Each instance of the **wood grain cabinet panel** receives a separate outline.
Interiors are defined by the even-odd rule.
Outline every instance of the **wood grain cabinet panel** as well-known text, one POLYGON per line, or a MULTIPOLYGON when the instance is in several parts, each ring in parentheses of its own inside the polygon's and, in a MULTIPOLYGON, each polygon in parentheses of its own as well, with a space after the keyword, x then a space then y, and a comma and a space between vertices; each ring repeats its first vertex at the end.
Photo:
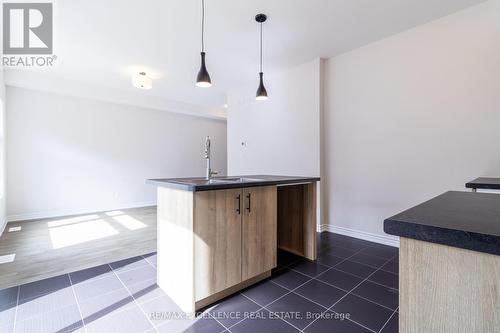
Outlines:
POLYGON ((245 188, 242 190, 244 206, 242 222, 242 280, 249 279, 264 272, 269 271, 277 265, 277 190, 275 186, 261 187, 245 188))
POLYGON ((201 192, 196 192, 195 198, 194 229, 195 293, 196 300, 200 300, 237 284, 242 281, 241 268, 241 216, 239 206, 241 195, 241 189, 222 190, 201 192))
POLYGON ((487 333, 500 331, 500 256, 458 248, 401 237, 399 254, 400 288, 399 332, 404 333, 487 333))
POLYGON ((284 186, 278 188, 277 208, 278 210, 278 247, 284 250, 312 260, 317 260, 316 241, 316 183, 309 184, 304 184, 284 186))

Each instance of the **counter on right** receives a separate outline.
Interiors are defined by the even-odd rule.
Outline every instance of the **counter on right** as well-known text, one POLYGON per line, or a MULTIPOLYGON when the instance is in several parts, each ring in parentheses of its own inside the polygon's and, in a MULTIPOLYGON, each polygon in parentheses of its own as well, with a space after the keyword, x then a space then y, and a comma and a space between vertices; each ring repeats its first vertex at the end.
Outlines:
POLYGON ((384 229, 385 233, 400 236, 399 263, 399 333, 419 332, 437 332, 441 333, 454 332, 499 332, 500 328, 500 195, 496 194, 450 191, 385 220, 384 229))

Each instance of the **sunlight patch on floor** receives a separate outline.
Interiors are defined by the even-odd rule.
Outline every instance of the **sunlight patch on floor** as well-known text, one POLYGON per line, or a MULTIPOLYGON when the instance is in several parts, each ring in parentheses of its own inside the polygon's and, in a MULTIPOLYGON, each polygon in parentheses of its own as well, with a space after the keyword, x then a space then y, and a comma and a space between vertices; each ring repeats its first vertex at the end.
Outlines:
POLYGON ((117 222, 119 223, 126 228, 132 231, 134 230, 141 229, 147 227, 147 225, 140 221, 128 215, 122 215, 120 216, 114 216, 113 219, 117 222))
POLYGON ((48 227, 56 227, 65 225, 70 224, 88 221, 95 220, 99 218, 100 217, 96 214, 92 214, 92 215, 79 216, 70 218, 58 219, 50 221, 47 223, 48 227))
POLYGON ((107 222, 101 219, 98 220, 90 221, 55 227, 49 229, 50 236, 53 248, 56 249, 79 244, 94 240, 104 238, 120 233, 107 222))
POLYGON ((15 253, 13 254, 4 255, 0 256, 0 264, 9 263, 14 261, 15 259, 15 255, 16 255, 15 253))

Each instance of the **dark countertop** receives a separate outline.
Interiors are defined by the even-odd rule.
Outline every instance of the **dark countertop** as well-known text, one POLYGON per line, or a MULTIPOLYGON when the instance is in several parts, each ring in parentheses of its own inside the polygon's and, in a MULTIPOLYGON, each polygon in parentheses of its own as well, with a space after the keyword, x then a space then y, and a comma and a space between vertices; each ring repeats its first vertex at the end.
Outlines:
POLYGON ((212 177, 213 182, 209 182, 202 177, 181 178, 149 179, 146 182, 157 186, 166 187, 188 191, 201 191, 216 190, 248 187, 277 185, 282 185, 317 182, 321 179, 318 177, 303 177, 287 176, 265 175, 249 175, 245 176, 212 177), (225 178, 242 178, 239 181, 227 182, 222 181, 225 178))
POLYGON ((500 255, 500 195, 496 194, 464 192, 450 191, 401 213, 385 220, 384 225, 384 231, 388 234, 461 248, 481 252, 500 255))
POLYGON ((466 184, 466 188, 479 189, 487 189, 500 190, 500 178, 489 178, 481 177, 467 183, 466 184))

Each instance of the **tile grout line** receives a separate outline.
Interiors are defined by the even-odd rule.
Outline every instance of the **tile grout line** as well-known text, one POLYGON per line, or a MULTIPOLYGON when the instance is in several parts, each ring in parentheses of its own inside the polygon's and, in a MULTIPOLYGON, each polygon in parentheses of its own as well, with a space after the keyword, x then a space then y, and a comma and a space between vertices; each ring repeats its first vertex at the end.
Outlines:
POLYGON ((70 282, 70 284, 72 291, 74 297, 77 305, 78 311, 80 315, 80 317, 82 321, 82 325, 84 329, 84 332, 87 332, 85 323, 83 317, 83 316, 79 302, 74 289, 74 284, 73 286, 72 280, 70 274, 67 274, 70 282))
POLYGON ((156 269, 158 268, 155 266, 150 262, 149 261, 144 255, 141 255, 141 256, 143 259, 144 260, 152 267, 156 269))
MULTIPOLYGON (((341 290, 347 293, 352 293, 353 295, 358 297, 375 304, 379 306, 387 309, 391 311, 394 311, 394 309, 392 309, 384 305, 378 303, 374 301, 359 295, 353 293, 349 291, 334 285, 320 280, 314 279, 315 280, 330 286, 341 290)), ((367 280, 370 282, 372 281, 367 280)))
MULTIPOLYGON (((284 266, 296 272, 298 272, 308 277, 309 279, 303 283, 299 285, 293 289, 290 290, 286 288, 289 291, 283 295, 271 302, 262 307, 263 309, 270 310, 266 307, 272 304, 290 294, 295 290, 299 288, 313 280, 315 278, 294 270, 289 267, 303 259, 299 258, 288 265, 284 266)), ((366 248, 362 248, 350 256, 346 258, 342 261, 337 264, 339 264, 345 261, 356 254, 365 249, 366 248)), ((329 268, 327 269, 318 275, 317 276, 321 275, 333 268, 334 267, 330 267, 323 265, 321 265, 329 268)), ((247 319, 245 318, 231 326, 229 327, 231 328, 243 321, 247 319)), ((274 281, 269 280, 271 282, 279 286, 280 285, 273 282, 274 281)), ((244 295, 240 291, 240 294, 248 298, 248 297, 244 295)), ((310 325, 307 325, 304 329, 308 327, 310 325)), ((255 303, 260 306, 260 305, 255 302, 253 303, 255 303)), ((312 261, 311 261, 309 262, 316 263, 312 261)), ((301 332, 304 330, 300 330, 301 332)), ((296 326, 291 325, 294 327, 296 326)), ((262 309, 257 310, 258 311, 262 309)), ((323 313, 327 311, 322 312, 323 313)))
MULTIPOLYGON (((263 306, 250 299, 253 303, 257 304, 260 308, 250 313, 255 313, 263 309, 269 310, 263 306)), ((244 318, 239 321, 230 326, 229 326, 228 330, 233 327, 237 325, 247 319, 248 318, 244 318)), ((301 258, 297 258, 299 259, 295 260, 289 264, 284 266, 284 268, 287 268, 297 262, 301 260, 301 258)), ((283 295, 276 299, 272 302, 266 305, 266 306, 278 300, 291 293, 291 289, 289 292, 283 295)), ((307 283, 313 279, 308 276, 309 275, 304 275, 309 278, 307 281, 297 287, 297 288, 307 283)), ((249 298, 240 291, 241 292, 237 293, 243 296, 248 299, 249 298)), ((273 281, 269 280, 270 281, 274 283, 273 281)))
POLYGON ((13 331, 11 332, 15 333, 16 326, 17 320, 17 316, 19 303, 20 291, 20 287, 22 286, 18 286, 17 289, 17 293, 16 306, 14 318, 13 329, 13 331))
POLYGON ((127 291, 134 301, 135 304, 145 316, 148 321, 152 326, 155 332, 159 332, 158 331, 156 327, 151 320, 144 311, 137 301, 128 288, 123 282, 118 275, 111 266, 111 265, 108 264, 111 269, 113 273, 118 279, 123 286, 127 291))
MULTIPOLYGON (((373 272, 362 281, 351 289, 348 293, 341 298, 328 309, 327 311, 333 311, 332 308, 348 295, 355 289, 360 285, 366 281, 374 274, 381 269, 379 268, 373 272)), ((384 263, 384 265, 395 257, 396 256, 393 256, 384 263)), ((317 319, 316 319, 303 329, 305 329, 314 323, 317 319)), ((374 331, 370 329, 370 331, 374 332, 376 331, 374 331)), ((354 295, 353 293, 352 295, 354 295)))
MULTIPOLYGON (((323 314, 327 312, 331 308, 321 305, 323 304, 318 303, 315 301, 295 292, 295 291, 290 292, 313 303, 316 304, 326 310, 321 311, 320 314, 323 314)), ((356 324, 371 331, 376 333, 376 332, 353 320, 348 318, 347 320, 351 321, 356 324)), ((308 281, 310 282, 314 280, 321 282, 323 281, 317 280, 314 278, 308 281)), ((345 295, 341 298, 345 297, 349 292, 346 291, 346 295, 345 295)), ((345 291, 346 290, 336 287, 337 288, 343 291, 345 291)), ((264 308, 269 311, 271 311, 265 307, 264 308)), ((308 327, 310 325, 307 325, 304 329, 308 327)), ((333 287, 335 287, 335 286, 328 284, 329 285, 333 287)), ((393 310, 391 309, 387 309, 391 311, 393 310)), ((300 330, 301 332, 304 330, 300 330)), ((285 319, 282 320, 286 321, 285 319)), ((275 283, 272 281, 271 281, 271 282, 275 283)))
MULTIPOLYGON (((249 318, 244 318, 229 326, 225 329, 231 332, 230 329, 234 327, 240 323, 248 319, 249 318)), ((261 308, 259 308, 254 311, 250 312, 250 314, 256 313, 257 312, 263 309, 265 307, 263 307, 259 304, 258 304, 252 300, 251 301, 256 304, 261 308)), ((241 292, 237 293, 245 297, 245 298, 249 298, 248 297, 244 295, 241 292)))
MULTIPOLYGON (((240 294, 243 296, 260 307, 259 309, 253 312, 253 313, 258 312, 262 311, 260 310, 265 310, 269 312, 272 312, 264 306, 262 306, 255 301, 249 297, 243 294, 240 294)), ((302 330, 285 320, 279 317, 277 318, 289 325, 296 329, 300 332, 302 332, 302 330)), ((246 318, 239 322, 239 323, 243 321, 249 319, 247 318, 246 318)))
POLYGON ((227 331, 231 333, 230 328, 231 327, 227 327, 221 322, 216 318, 211 315, 211 313, 209 313, 209 316, 222 326, 225 330, 220 332, 223 332, 227 331))
MULTIPOLYGON (((360 261, 358 261, 355 259, 351 259, 351 261, 356 263, 360 264, 374 268, 378 268, 379 267, 385 266, 387 263, 382 264, 382 266, 378 266, 370 264, 365 263, 360 261)), ((384 258, 372 255, 364 254, 362 254, 373 258, 385 260, 387 260, 387 258, 384 258)), ((391 260, 392 262, 392 259, 391 260)))
POLYGON ((398 306, 391 315, 379 331, 379 333, 381 333, 386 326, 387 326, 388 322, 392 319, 399 308, 399 306, 398 306))
MULTIPOLYGON (((374 274, 380 270, 380 268, 376 270, 375 270, 362 281, 353 288, 346 294, 328 309, 333 312, 332 308, 343 299, 348 295, 351 294, 355 296, 357 296, 356 294, 352 294, 353 291, 363 283, 367 281, 371 281, 368 279, 374 274)), ((393 258, 387 259, 387 261, 380 267, 382 267, 397 256, 397 254, 392 257, 393 258)), ((370 329, 370 331, 374 331, 370 329)))
MULTIPOLYGON (((348 318, 345 318, 349 321, 369 331, 374 333, 378 333, 377 332, 360 323, 359 323, 356 321, 352 319, 348 318)), ((333 312, 337 314, 338 314, 337 312, 332 310, 327 310, 333 312)))
MULTIPOLYGON (((329 307, 326 307, 308 298, 303 296, 304 295, 296 294, 299 296, 320 306, 325 309, 327 310, 320 313, 322 314, 329 310, 329 307)), ((350 321, 351 321, 356 324, 374 332, 374 331, 366 327, 360 323, 357 322, 349 318, 346 319, 350 321)), ((309 326, 309 325, 304 328, 304 329, 309 326)))
MULTIPOLYGON (((369 277, 379 270, 396 275, 396 274, 382 270, 382 267, 387 263, 383 263, 380 267, 374 267, 366 265, 365 266, 375 269, 375 271, 371 273, 367 278, 340 269, 336 267, 351 258, 349 257, 333 266, 329 266, 329 269, 323 272, 312 278, 312 279, 328 285, 342 290, 348 293, 352 292, 319 279, 317 278, 328 271, 333 269, 358 278, 363 279, 362 283, 366 282, 366 279, 370 282, 386 288, 393 289, 399 291, 398 289, 388 286, 382 284, 368 279, 369 277)), ((393 309, 366 298, 362 296, 356 294, 352 294, 356 296, 364 299, 380 306, 386 308, 391 311, 393 311, 393 309)), ((296 270, 292 268, 288 268, 293 271, 309 277, 308 275, 296 270)), ((285 286, 283 286, 276 282, 272 281, 275 284, 288 290, 291 290, 285 286)), ((395 256, 390 259, 385 260, 394 260, 395 256)), ((363 265, 365 264, 357 263, 363 265)), ((338 257, 339 259, 343 258, 338 257)))
MULTIPOLYGON (((336 270, 362 279, 364 279, 366 278, 346 271, 336 267, 336 265, 331 267, 332 268, 336 270)), ((374 267, 368 266, 376 270, 372 273, 374 273, 379 270, 384 272, 389 273, 392 275, 399 276, 399 274, 397 274, 390 272, 386 271, 381 268, 383 265, 379 267, 374 267)), ((378 285, 393 289, 398 290, 397 288, 394 288, 380 283, 372 280, 368 280, 371 282, 378 285)), ((320 275, 323 274, 322 272, 320 275)), ((372 274, 368 275, 371 276, 372 274)))
MULTIPOLYGON (((324 284, 335 288, 350 294, 350 291, 325 281, 317 279, 317 277, 315 277, 310 280, 307 282, 311 282, 313 280, 317 281, 324 284)), ((353 295, 358 297, 375 304, 379 306, 387 309, 391 311, 395 311, 395 310, 387 306, 386 306, 362 296, 353 293, 353 295)), ((356 277, 363 279, 362 277, 355 275, 351 273, 340 270, 333 267, 330 268, 332 268, 339 271, 350 275, 356 277)), ((288 290, 291 291, 289 288, 274 281, 269 281, 280 287, 288 290)), ((384 287, 386 288, 393 289, 395 288, 390 287, 369 280, 364 282, 370 282, 384 287)), ((292 292, 306 299, 316 303, 316 302, 294 291, 292 292)), ((297 271, 293 270, 295 271, 293 272, 299 272, 297 271)), ((319 303, 316 304, 320 305, 319 303)))
MULTIPOLYGON (((339 259, 343 259, 343 260, 333 266, 328 266, 312 261, 310 262, 317 264, 321 264, 319 265, 327 267, 329 268, 319 274, 318 274, 310 279, 312 279, 316 278, 324 274, 339 265, 343 263, 355 255, 359 253, 366 248, 363 248, 354 253, 352 255, 345 258, 342 258, 338 257, 339 259)), ((289 269, 307 276, 310 277, 310 276, 292 268, 289 267, 292 265, 293 265, 293 263, 286 267, 289 268, 289 269)), ((294 290, 296 289, 298 288, 294 288, 294 290)))
MULTIPOLYGON (((316 278, 312 278, 312 279, 308 281, 310 282, 313 280, 324 284, 329 286, 340 290, 344 292, 349 293, 349 291, 333 284, 320 280, 316 278)), ((355 294, 352 295, 354 295, 365 300, 385 308, 391 311, 395 311, 393 309, 369 299, 359 295, 355 294)), ((285 286, 281 285, 278 283, 274 281, 270 281, 278 286, 288 290, 291 290, 285 286)), ((314 301, 309 299, 301 294, 300 294, 295 291, 292 291, 296 294, 313 302, 316 302, 314 301)), ((351 275, 353 274, 349 274, 351 273, 345 272, 344 273, 351 275)), ((391 287, 384 286, 384 287, 389 288, 391 287)), ((368 280, 368 282, 373 282, 369 280, 368 280)), ((362 279, 362 277, 358 277, 360 278, 362 279)), ((356 277, 358 276, 353 275, 356 277)))
MULTIPOLYGON (((72 308, 75 305, 71 304, 69 305, 68 305, 47 311, 43 313, 39 313, 35 315, 32 315, 18 322, 25 322, 38 318, 38 319, 43 317, 45 315, 50 315, 56 313, 60 313, 61 310, 64 310, 72 308)), ((70 332, 67 330, 73 330, 72 328, 68 328, 68 329, 64 331, 60 330, 57 332, 65 333, 70 332)))
POLYGON ((218 318, 213 317, 211 313, 209 312, 208 311, 208 316, 214 320, 222 326, 225 330, 220 332, 224 332, 227 331, 231 332, 228 327, 226 327, 223 323, 218 320, 216 319, 218 318))

